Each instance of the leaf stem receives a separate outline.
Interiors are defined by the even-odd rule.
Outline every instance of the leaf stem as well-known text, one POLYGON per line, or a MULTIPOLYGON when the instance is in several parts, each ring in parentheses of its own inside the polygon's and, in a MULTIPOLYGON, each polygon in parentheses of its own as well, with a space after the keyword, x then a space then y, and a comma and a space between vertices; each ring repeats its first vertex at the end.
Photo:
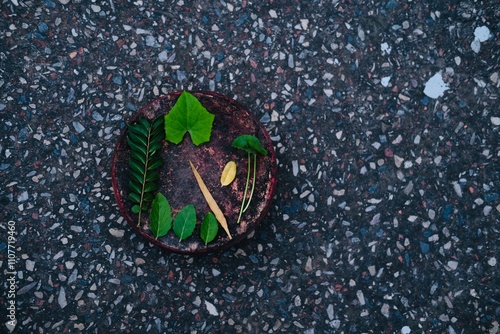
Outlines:
POLYGON ((251 200, 252 200, 255 187, 256 179, 257 158, 257 154, 253 154, 254 163, 253 168, 252 188, 251 191, 248 201, 247 201, 244 210, 243 208, 243 212, 246 212, 249 207, 251 200))
POLYGON ((237 223, 238 224, 240 223, 241 217, 244 211, 243 209, 244 209, 249 182, 251 165, 251 155, 249 151, 248 154, 248 158, 247 177, 246 184, 244 193, 240 210, 237 223))

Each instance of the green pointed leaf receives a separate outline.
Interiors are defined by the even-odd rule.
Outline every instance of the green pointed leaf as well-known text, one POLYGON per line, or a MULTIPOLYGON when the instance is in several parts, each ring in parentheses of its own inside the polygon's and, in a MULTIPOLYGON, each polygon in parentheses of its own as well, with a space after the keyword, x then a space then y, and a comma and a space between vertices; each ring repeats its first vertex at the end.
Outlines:
POLYGON ((129 194, 129 198, 132 202, 136 203, 140 203, 141 202, 141 198, 140 197, 137 193, 132 192, 129 194))
POLYGON ((159 117, 155 119, 152 124, 152 128, 155 129, 162 129, 162 127, 164 119, 160 117, 159 117))
POLYGON ((157 188, 157 187, 156 183, 152 182, 146 182, 144 185, 144 192, 148 193, 149 192, 155 191, 157 188))
POLYGON ((218 223, 213 213, 209 212, 205 216, 201 225, 201 229, 200 236, 205 243, 205 245, 213 241, 216 236, 218 232, 218 223))
POLYGON ((152 154, 154 154, 157 150, 161 148, 162 144, 161 142, 155 142, 151 144, 149 148, 149 152, 152 154))
POLYGON ((155 181, 159 179, 159 173, 155 170, 152 171, 148 173, 146 178, 146 182, 151 182, 155 181))
POLYGON ((151 205, 150 220, 150 229, 153 235, 157 238, 164 236, 168 233, 172 226, 172 215, 171 208, 167 199, 161 193, 157 193, 157 194, 151 205))
POLYGON ((148 171, 154 170, 155 169, 159 167, 162 163, 163 162, 162 159, 156 156, 155 156, 150 163, 148 167, 148 171))
POLYGON ((210 140, 213 122, 215 116, 207 111, 194 95, 184 91, 179 97, 175 104, 168 114, 164 117, 165 139, 175 144, 179 144, 182 140, 186 132, 189 132, 192 142, 197 146, 210 140))
POLYGON ((146 144, 147 146, 147 132, 146 135, 142 134, 142 132, 139 132, 141 133, 131 130, 135 128, 130 128, 131 131, 129 131, 129 143, 130 141, 139 143, 145 146, 146 144))
POLYGON ((132 208, 132 212, 137 213, 140 211, 140 206, 138 205, 134 205, 132 208))
POLYGON ((177 215, 174 222, 173 228, 174 232, 181 241, 189 237, 193 234, 194 229, 196 225, 196 211, 194 205, 190 204, 182 209, 177 215))
POLYGON ((164 119, 165 118, 159 117, 153 122, 152 126, 152 130, 153 136, 157 135, 164 132, 164 123, 163 125, 164 119))
POLYGON ((131 180, 129 183, 129 187, 132 192, 133 190, 133 193, 140 194, 142 192, 142 188, 140 184, 138 182, 131 180))
POLYGON ((142 138, 146 139, 148 136, 148 128, 144 128, 142 124, 133 124, 128 127, 129 132, 133 133, 136 138, 142 138))
POLYGON ((141 172, 143 169, 143 165, 144 167, 147 161, 147 154, 140 151, 133 151, 131 154, 131 158, 137 160, 141 165, 141 172))
POLYGON ((131 179, 138 182, 138 183, 142 183, 144 181, 143 179, 143 175, 135 170, 131 169, 130 171, 130 175, 131 179))
POLYGON ((143 129, 144 129, 148 132, 150 128, 151 127, 149 122, 144 118, 139 118, 138 121, 138 125, 142 125, 143 129))
POLYGON ((153 193, 145 193, 143 196, 143 201, 148 203, 153 201, 155 196, 154 197, 153 193))
POLYGON ((264 155, 268 155, 268 151, 264 148, 259 140, 259 139, 254 136, 250 135, 242 135, 233 140, 232 145, 234 147, 245 151, 249 153, 257 154, 259 153, 264 155))
POLYGON ((128 139, 127 141, 130 147, 135 151, 142 153, 142 155, 146 155, 146 149, 145 144, 138 139, 133 139, 133 135, 131 135, 126 139, 128 139))
POLYGON ((129 160, 129 164, 132 169, 139 173, 144 174, 145 164, 142 163, 133 158, 129 160))

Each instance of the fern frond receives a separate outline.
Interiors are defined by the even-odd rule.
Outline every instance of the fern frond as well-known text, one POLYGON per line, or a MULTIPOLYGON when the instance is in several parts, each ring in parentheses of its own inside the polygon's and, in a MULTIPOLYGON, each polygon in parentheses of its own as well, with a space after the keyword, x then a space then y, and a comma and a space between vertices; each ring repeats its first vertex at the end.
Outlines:
POLYGON ((159 177, 157 170, 161 165, 163 161, 159 153, 164 135, 163 117, 159 117, 151 123, 144 118, 139 118, 137 122, 128 126, 128 131, 127 142, 130 148, 131 152, 129 163, 130 169, 129 198, 134 204, 132 211, 138 214, 138 222, 137 226, 140 226, 141 218, 141 212, 147 210, 154 197, 154 192, 158 190, 158 186, 156 182, 159 177))

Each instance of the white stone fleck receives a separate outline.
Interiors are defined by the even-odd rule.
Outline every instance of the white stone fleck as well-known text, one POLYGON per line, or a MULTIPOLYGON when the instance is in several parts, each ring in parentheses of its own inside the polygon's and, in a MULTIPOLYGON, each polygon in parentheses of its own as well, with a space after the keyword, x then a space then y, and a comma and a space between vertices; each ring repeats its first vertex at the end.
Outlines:
POLYGON ((298 172, 298 162, 297 160, 293 160, 292 163, 292 167, 293 175, 296 176, 297 176, 298 172))
POLYGON ((312 270, 312 261, 311 257, 308 257, 305 268, 306 273, 307 272, 311 272, 312 270))
POLYGON ((136 31, 137 34, 140 35, 151 35, 151 32, 148 30, 143 29, 141 28, 137 28, 136 31))
POLYGON ((479 53, 480 51, 480 45, 481 45, 480 41, 476 38, 471 42, 471 48, 475 53, 479 53))
POLYGON ((490 80, 494 83, 496 84, 498 82, 499 76, 498 72, 495 72, 490 75, 490 80))
POLYGON ((53 260, 56 260, 64 256, 64 251, 60 250, 62 251, 59 251, 55 256, 54 254, 53 260))
POLYGON ((402 142, 402 138, 403 139, 401 135, 398 135, 397 138, 395 138, 392 142, 392 144, 398 144, 402 142))
POLYGON ((490 119, 490 120, 492 124, 497 126, 500 125, 500 117, 492 116, 490 119))
POLYGON ((461 187, 459 183, 455 181, 456 182, 452 182, 453 186, 453 188, 456 193, 459 197, 462 197, 462 191, 461 187))
POLYGON ((17 198, 18 202, 23 202, 27 200, 28 200, 29 196, 27 191, 25 190, 23 190, 18 196, 17 198))
POLYGON ((120 229, 111 228, 110 230, 109 228, 109 233, 114 236, 118 238, 120 238, 124 236, 125 231, 120 229))
POLYGON ((329 304, 327 308, 327 314, 330 321, 334 319, 334 308, 332 304, 329 304))
POLYGON ((92 11, 96 13, 99 13, 101 11, 101 7, 98 5, 92 4, 91 7, 92 11))
POLYGON ((73 126, 78 133, 84 132, 85 128, 80 122, 75 121, 71 123, 73 124, 73 126))
POLYGON ((387 42, 385 42, 381 44, 381 51, 386 53, 389 54, 390 54, 392 49, 387 42))
POLYGON ((301 24, 302 30, 307 30, 309 24, 309 20, 307 19, 302 19, 300 20, 301 24))
POLYGON ((368 270, 371 276, 374 276, 376 273, 376 267, 373 265, 372 265, 368 267, 368 270))
POLYGON ((442 161, 442 156, 438 155, 440 156, 436 156, 434 159, 434 162, 436 166, 440 165, 441 159, 442 161))
POLYGON ((388 77, 383 77, 381 80, 381 82, 382 86, 387 87, 391 78, 391 76, 386 76, 388 77))
POLYGON ((289 54, 288 57, 288 65, 290 68, 294 68, 295 67, 294 56, 291 54, 289 54))
POLYGON ((205 305, 208 311, 211 315, 218 316, 219 314, 215 306, 211 303, 205 300, 205 305))
POLYGON ((333 194, 336 196, 343 196, 345 193, 345 189, 338 189, 340 190, 334 189, 333 194))
POLYGON ((35 270, 34 269, 35 263, 35 261, 32 261, 28 259, 27 261, 26 259, 26 270, 31 271, 35 270))
POLYGON ((400 168, 402 164, 404 160, 404 159, 398 156, 399 155, 394 155, 394 160, 396 167, 400 168))
POLYGON ((474 31, 474 35, 476 40, 477 39, 480 41, 478 42, 483 42, 487 40, 491 37, 491 34, 489 28, 485 26, 480 26, 482 27, 477 27, 474 31))
POLYGON ((496 258, 495 257, 491 257, 488 261, 488 264, 493 267, 496 266, 497 262, 496 258))
POLYGON ((405 326, 401 329, 401 333, 403 334, 407 334, 411 333, 411 330, 409 326, 405 326))
POLYGON ((452 270, 456 270, 458 266, 458 262, 453 260, 451 260, 447 262, 447 266, 452 270))
POLYGON ((380 213, 377 213, 377 215, 376 213, 370 222, 370 225, 375 225, 379 223, 380 221, 380 213))
POLYGON ((389 313, 389 308, 390 308, 388 304, 386 303, 384 303, 381 308, 381 312, 384 316, 388 318, 390 314, 389 313))
POLYGON ((79 232, 78 233, 83 231, 82 227, 80 226, 73 225, 69 228, 73 231, 75 232, 79 232))
POLYGON ((67 303, 65 291, 64 287, 61 286, 60 289, 58 297, 58 302, 60 306, 62 309, 66 307, 67 305, 67 303))
POLYGON ((327 97, 331 97, 333 94, 333 90, 328 88, 329 89, 323 89, 324 92, 327 97))
POLYGON ((269 11, 269 15, 272 17, 270 18, 276 18, 278 17, 276 11, 272 9, 269 11))
POLYGON ((359 26, 358 27, 358 36, 362 42, 363 41, 365 40, 365 33, 363 29, 359 26))
POLYGON ((408 218, 408 221, 413 222, 415 222, 418 218, 418 216, 412 215, 411 214, 408 218))
POLYGON ((442 76, 442 72, 438 72, 433 76, 426 82, 424 90, 424 94, 431 98, 437 98, 443 96, 444 92, 449 89, 449 85, 444 82, 442 76))
POLYGON ((363 292, 361 290, 357 290, 356 294, 359 302, 361 306, 365 305, 366 303, 363 292))

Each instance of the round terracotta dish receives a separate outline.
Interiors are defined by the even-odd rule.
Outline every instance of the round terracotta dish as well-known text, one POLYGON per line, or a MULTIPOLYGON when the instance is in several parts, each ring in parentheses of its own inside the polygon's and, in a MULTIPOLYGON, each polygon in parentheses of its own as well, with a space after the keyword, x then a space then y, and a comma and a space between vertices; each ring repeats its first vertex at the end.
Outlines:
MULTIPOLYGON (((116 146, 112 164, 112 183, 116 199, 121 212, 135 232, 151 243, 165 250, 183 254, 201 254, 221 250, 238 243, 256 228, 268 212, 276 185, 276 160, 274 148, 268 134, 260 122, 245 108, 230 98, 211 92, 191 92, 209 112, 215 115, 210 142, 195 146, 187 134, 178 146, 164 140, 161 153, 164 162, 160 169, 159 191, 166 197, 172 208, 173 218, 185 205, 192 204, 196 207, 197 225, 192 236, 181 242, 171 229, 164 237, 156 239, 149 229, 149 214, 143 214, 138 227, 138 215, 131 211, 132 203, 128 198, 129 166, 130 150, 127 143, 127 127, 123 132, 116 146), (265 155, 259 155, 257 161, 257 173, 254 194, 249 208, 243 215, 239 225, 237 221, 246 182, 248 159, 247 153, 230 146, 233 140, 243 134, 256 135, 269 153, 265 155), (202 219, 210 210, 201 192, 188 161, 193 163, 224 214, 227 220, 232 239, 230 239, 220 225, 216 238, 206 245, 200 236, 200 227, 202 219), (222 170, 228 161, 235 161, 237 165, 236 179, 228 186, 221 186, 220 181, 222 170)), ((134 123, 138 117, 145 117, 150 121, 169 112, 175 103, 181 92, 176 92, 162 97, 140 110, 129 123, 134 123)))

